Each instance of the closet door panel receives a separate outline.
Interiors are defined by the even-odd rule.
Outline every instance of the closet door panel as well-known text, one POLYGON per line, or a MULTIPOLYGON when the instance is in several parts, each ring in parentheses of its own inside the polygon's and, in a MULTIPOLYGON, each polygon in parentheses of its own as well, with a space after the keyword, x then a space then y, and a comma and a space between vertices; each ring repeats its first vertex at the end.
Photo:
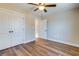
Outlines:
POLYGON ((11 40, 12 38, 11 42, 12 40, 12 46, 13 46, 24 43, 25 37, 25 24, 24 17, 21 15, 16 14, 14 15, 13 16, 11 22, 11 31, 13 31, 11 34, 11 40))
POLYGON ((9 21, 8 14, 7 13, 2 11, 1 13, 0 11, 0 50, 10 47, 11 47, 11 42, 9 34, 9 21))

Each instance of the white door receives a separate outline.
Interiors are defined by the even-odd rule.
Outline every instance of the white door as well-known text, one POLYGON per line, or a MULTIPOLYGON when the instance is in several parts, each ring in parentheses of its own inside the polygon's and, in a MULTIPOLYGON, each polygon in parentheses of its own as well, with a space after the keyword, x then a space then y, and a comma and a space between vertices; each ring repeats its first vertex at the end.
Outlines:
POLYGON ((46 19, 44 20, 40 20, 36 19, 35 22, 35 29, 36 37, 38 37, 42 38, 47 39, 47 20, 46 19))
POLYGON ((0 50, 10 47, 20 44, 22 44, 24 42, 25 36, 25 29, 24 16, 22 15, 19 14, 21 13, 17 13, 13 11, 6 10, 2 9, 4 10, 0 10, 0 50))
POLYGON ((10 35, 12 43, 11 42, 12 46, 13 46, 24 43, 25 37, 25 25, 24 16, 17 14, 12 16, 11 23, 10 28, 11 26, 10 31, 11 31, 10 35))
POLYGON ((9 21, 7 13, 3 11, 0 11, 0 50, 10 47, 11 47, 11 42, 9 32, 9 21))

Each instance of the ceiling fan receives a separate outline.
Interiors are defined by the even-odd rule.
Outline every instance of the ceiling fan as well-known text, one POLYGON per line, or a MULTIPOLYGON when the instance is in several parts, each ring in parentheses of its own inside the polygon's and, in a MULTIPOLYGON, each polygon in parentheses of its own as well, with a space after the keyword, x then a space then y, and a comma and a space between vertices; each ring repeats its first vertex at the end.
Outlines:
POLYGON ((45 8, 50 7, 56 7, 56 4, 52 4, 40 3, 37 4, 33 3, 27 3, 29 4, 37 6, 35 7, 37 8, 33 10, 35 11, 40 10, 46 12, 47 12, 47 9, 45 8))

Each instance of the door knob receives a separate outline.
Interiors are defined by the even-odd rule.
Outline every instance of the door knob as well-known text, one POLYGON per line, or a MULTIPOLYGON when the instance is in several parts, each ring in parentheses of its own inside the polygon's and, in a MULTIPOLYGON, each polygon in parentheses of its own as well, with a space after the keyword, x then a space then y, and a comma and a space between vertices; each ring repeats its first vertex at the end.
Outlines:
POLYGON ((9 31, 9 33, 13 33, 15 31, 9 31))

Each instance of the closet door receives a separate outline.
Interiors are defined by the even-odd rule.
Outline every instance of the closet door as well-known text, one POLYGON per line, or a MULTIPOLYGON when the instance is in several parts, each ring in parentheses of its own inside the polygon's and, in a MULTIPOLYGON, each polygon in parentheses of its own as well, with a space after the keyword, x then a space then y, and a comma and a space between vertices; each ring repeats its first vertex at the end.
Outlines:
POLYGON ((0 12, 0 50, 8 48, 16 45, 24 43, 25 37, 25 26, 24 15, 22 15, 19 13, 13 11, 5 10, 1 9, 0 12))
POLYGON ((9 34, 9 21, 8 14, 6 12, 2 11, 0 11, 0 50, 10 47, 11 47, 11 42, 9 34))
POLYGON ((10 24, 11 30, 9 31, 11 31, 10 35, 12 43, 12 47, 13 46, 24 43, 25 37, 25 25, 24 16, 21 15, 16 13, 17 14, 12 15, 11 19, 12 17, 11 22, 11 26, 10 24))

